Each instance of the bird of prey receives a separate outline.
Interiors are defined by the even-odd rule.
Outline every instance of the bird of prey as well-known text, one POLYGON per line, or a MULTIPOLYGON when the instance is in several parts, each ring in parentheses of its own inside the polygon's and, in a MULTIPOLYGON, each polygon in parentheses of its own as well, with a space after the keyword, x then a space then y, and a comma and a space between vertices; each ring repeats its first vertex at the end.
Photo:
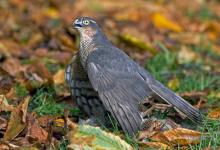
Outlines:
POLYGON ((174 107, 181 112, 185 114, 188 118, 197 123, 201 122, 201 113, 189 103, 155 79, 150 73, 140 66, 125 53, 123 51, 112 44, 103 33, 97 23, 92 19, 88 17, 80 17, 74 21, 73 26, 76 28, 80 35, 80 39, 79 52, 73 56, 72 60, 66 69, 65 77, 72 96, 75 98, 78 106, 91 117, 99 118, 104 122, 109 121, 106 112, 109 112, 113 117, 119 123, 123 130, 125 132, 132 136, 134 136, 140 129, 141 125, 143 122, 143 118, 139 109, 139 104, 143 102, 148 97, 158 97, 174 107))

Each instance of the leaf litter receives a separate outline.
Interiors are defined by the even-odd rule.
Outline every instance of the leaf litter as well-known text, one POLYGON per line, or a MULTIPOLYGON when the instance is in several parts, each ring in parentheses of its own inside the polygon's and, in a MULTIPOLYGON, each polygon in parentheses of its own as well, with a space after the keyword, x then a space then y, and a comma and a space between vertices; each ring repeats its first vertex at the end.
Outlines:
POLYGON ((220 31, 218 27, 220 17, 218 13, 220 4, 216 1, 211 2, 205 1, 187 1, 183 2, 178 0, 168 2, 159 0, 153 1, 141 1, 135 2, 131 0, 113 1, 89 1, 85 0, 69 1, 41 1, 5 0, 0 2, 0 24, 1 28, 0 37, 0 149, 42 149, 46 148, 57 149, 65 148, 96 149, 143 149, 152 148, 161 149, 184 148, 190 145, 206 148, 219 148, 218 138, 208 137, 209 142, 204 141, 202 137, 214 130, 212 135, 220 135, 216 132, 219 125, 219 109, 220 105, 219 98, 219 62, 220 56, 219 43, 220 31), (109 38, 119 47, 125 50, 133 58, 141 64, 146 66, 154 76, 205 113, 211 120, 200 129, 189 123, 187 119, 172 108, 166 106, 156 99, 153 104, 147 104, 143 107, 148 120, 139 135, 138 141, 133 139, 133 144, 128 141, 124 135, 113 130, 113 133, 107 132, 102 128, 75 124, 81 118, 87 118, 76 107, 75 101, 71 99, 68 89, 65 85, 64 76, 65 67, 77 49, 77 32, 70 27, 74 18, 83 15, 93 17, 98 21, 109 38), (66 111, 70 113, 65 116, 66 111))

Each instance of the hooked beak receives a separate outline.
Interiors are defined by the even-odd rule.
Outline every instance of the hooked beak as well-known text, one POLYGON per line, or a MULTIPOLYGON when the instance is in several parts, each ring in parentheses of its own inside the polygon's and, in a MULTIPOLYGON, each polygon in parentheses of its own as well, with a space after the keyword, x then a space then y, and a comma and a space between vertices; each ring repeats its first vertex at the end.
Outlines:
POLYGON ((78 19, 76 19, 73 24, 73 25, 75 28, 79 28, 82 27, 82 21, 78 19))

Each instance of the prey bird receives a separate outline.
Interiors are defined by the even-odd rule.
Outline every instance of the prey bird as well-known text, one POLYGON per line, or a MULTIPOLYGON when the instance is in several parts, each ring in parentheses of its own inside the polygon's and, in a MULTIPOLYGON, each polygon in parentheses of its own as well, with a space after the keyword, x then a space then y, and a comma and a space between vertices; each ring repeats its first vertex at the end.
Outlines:
POLYGON ((81 110, 88 114, 92 118, 97 118, 104 123, 109 122, 107 112, 116 120, 122 128, 124 132, 132 136, 134 136, 140 129, 143 122, 143 118, 139 109, 139 104, 141 103, 150 97, 158 97, 184 114, 195 123, 200 123, 202 119, 200 112, 190 104, 158 81, 147 71, 130 58, 126 53, 112 44, 103 33, 97 23, 92 19, 88 17, 80 17, 74 21, 73 26, 76 28, 80 35, 80 39, 79 52, 75 55, 73 57, 70 63, 67 67, 65 77, 72 96, 81 110))

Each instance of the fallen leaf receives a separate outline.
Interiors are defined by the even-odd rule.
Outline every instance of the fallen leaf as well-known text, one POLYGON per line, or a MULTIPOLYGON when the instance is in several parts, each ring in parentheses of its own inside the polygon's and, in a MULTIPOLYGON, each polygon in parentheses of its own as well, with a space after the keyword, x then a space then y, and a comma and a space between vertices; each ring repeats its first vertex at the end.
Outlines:
POLYGON ((34 142, 42 143, 46 143, 48 139, 48 132, 41 127, 39 125, 36 121, 31 125, 30 126, 29 128, 28 126, 28 131, 26 137, 32 141, 30 142, 36 141, 34 142))
POLYGON ((39 148, 32 146, 23 146, 25 147, 21 147, 18 149, 27 150, 41 150, 39 148))
POLYGON ((63 69, 59 70, 53 77, 53 80, 55 84, 63 84, 65 81, 65 77, 64 79, 65 74, 65 70, 63 69))
POLYGON ((160 150, 172 149, 171 148, 171 147, 163 143, 157 142, 139 142, 138 145, 139 145, 139 149, 142 149, 140 150, 145 149, 150 149, 154 148, 160 150))
POLYGON ((27 112, 29 100, 30 100, 30 97, 26 97, 24 100, 24 102, 20 105, 19 106, 21 112, 22 122, 25 123, 26 123, 27 112))
POLYGON ((180 82, 178 78, 174 78, 174 79, 169 80, 167 84, 167 85, 170 89, 175 90, 179 87, 180 82))
POLYGON ((72 39, 65 34, 60 34, 60 36, 58 37, 61 42, 61 46, 64 47, 62 46, 69 48, 69 50, 73 50, 75 47, 74 48, 74 43, 72 39))
POLYGON ((10 74, 0 67, 0 94, 7 94, 10 90, 13 85, 13 78, 10 74))
POLYGON ((6 130, 7 124, 7 120, 4 118, 0 117, 0 130, 6 130))
POLYGON ((163 29, 168 29, 172 31, 179 32, 181 32, 183 30, 181 26, 178 24, 170 20, 166 17, 160 13, 155 13, 154 15, 153 13, 152 20, 153 22, 156 27, 160 29, 162 28, 163 29))
POLYGON ((4 136, 3 140, 6 141, 14 139, 25 127, 26 125, 26 120, 23 119, 26 117, 26 116, 28 104, 30 97, 26 97, 19 105, 19 106, 12 111, 11 114, 7 129, 4 135, 4 136))
POLYGON ((53 116, 45 115, 43 116, 39 116, 41 117, 37 118, 38 124, 42 127, 46 127, 54 121, 57 117, 58 116, 53 116))
POLYGON ((64 119, 59 118, 59 119, 54 120, 54 126, 63 127, 64 127, 65 124, 64 119))
POLYGON ((186 44, 190 45, 191 44, 196 44, 194 45, 199 44, 200 44, 201 39, 201 35, 193 32, 186 32, 182 33, 171 33, 169 34, 169 38, 170 38, 182 44, 186 44))
POLYGON ((18 72, 23 71, 25 67, 21 65, 20 61, 18 59, 14 58, 8 58, 7 60, 3 62, 2 67, 5 71, 7 71, 10 75, 15 76, 18 72))
POLYGON ((184 128, 175 128, 177 129, 173 129, 162 132, 155 135, 150 139, 152 139, 156 141, 164 143, 169 145, 170 146, 180 146, 191 145, 198 144, 200 142, 200 138, 201 134, 200 132, 184 128))
POLYGON ((44 14, 48 17, 53 18, 51 19, 55 19, 59 18, 59 14, 57 10, 57 9, 50 7, 44 10, 44 14))
POLYGON ((123 41, 132 46, 139 48, 139 49, 144 51, 148 51, 153 54, 155 54, 157 52, 156 49, 155 49, 148 44, 141 40, 129 34, 125 34, 123 35, 119 35, 119 38, 123 41))
POLYGON ((124 9, 123 11, 119 11, 115 13, 117 14, 114 14, 114 18, 117 20, 122 21, 128 21, 139 22, 139 20, 144 19, 142 18, 146 17, 146 13, 140 10, 141 9, 132 8, 134 9, 130 8, 132 9, 124 9))
POLYGON ((139 132, 139 137, 137 138, 141 140, 144 139, 149 138, 158 133, 158 131, 159 133, 164 124, 162 122, 155 120, 149 120, 151 119, 147 120, 147 122, 142 125, 146 126, 144 128, 142 127, 143 128, 142 131, 139 132), (146 124, 148 125, 143 125, 146 124))
POLYGON ((213 110, 208 113, 208 117, 212 119, 220 119, 220 108, 217 108, 213 110))
POLYGON ((96 149, 115 150, 132 150, 133 148, 127 143, 118 136, 115 135, 102 130, 98 127, 95 127, 87 125, 82 125, 78 126, 78 125, 71 122, 71 127, 72 125, 73 129, 69 134, 68 137, 70 141, 70 143, 68 146, 68 148, 72 149, 79 148, 83 149, 85 148, 96 149))
POLYGON ((220 23, 216 21, 212 20, 212 21, 205 22, 205 23, 201 25, 202 30, 201 28, 201 30, 206 32, 208 36, 209 39, 213 41, 217 41, 220 33, 220 28, 219 30, 220 23))
POLYGON ((39 87, 43 85, 51 84, 53 82, 51 73, 49 71, 45 66, 44 64, 37 62, 39 63, 35 63, 29 66, 26 70, 26 77, 28 81, 26 86, 30 89, 38 88, 39 87))
POLYGON ((11 105, 10 106, 5 96, 4 95, 0 95, 0 112, 3 111, 13 111, 14 107, 11 105))
POLYGON ((10 147, 8 145, 4 144, 0 144, 0 149, 3 150, 10 150, 10 147))
POLYGON ((183 45, 178 53, 178 60, 179 64, 189 63, 198 59, 199 56, 193 51, 187 47, 184 46, 183 45))

